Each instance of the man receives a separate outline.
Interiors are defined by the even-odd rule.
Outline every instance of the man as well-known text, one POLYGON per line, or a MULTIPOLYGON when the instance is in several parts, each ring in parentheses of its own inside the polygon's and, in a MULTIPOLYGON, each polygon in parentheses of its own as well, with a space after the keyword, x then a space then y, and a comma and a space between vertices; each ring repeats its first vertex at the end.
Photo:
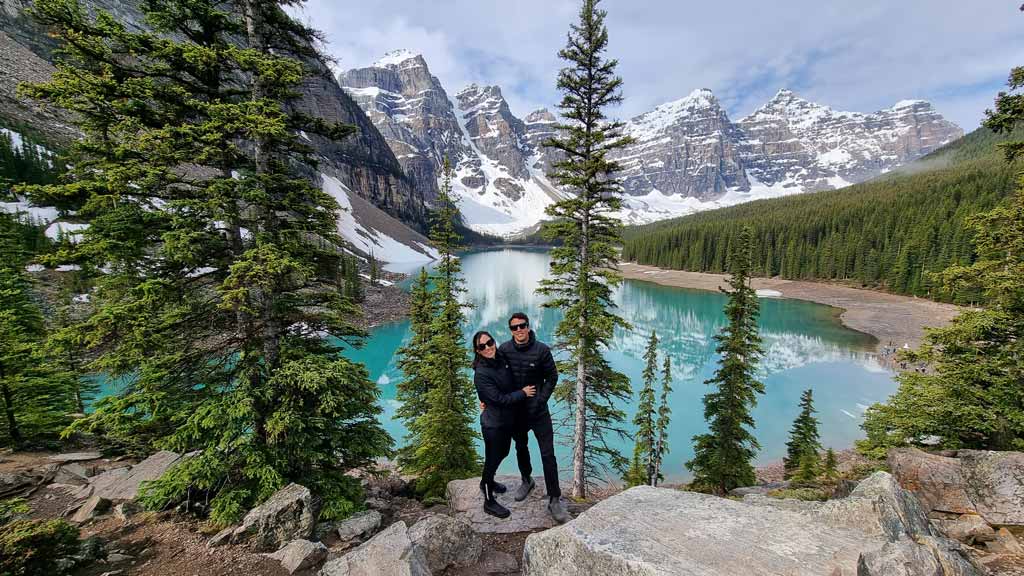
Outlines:
POLYGON ((514 496, 515 501, 524 501, 535 486, 528 443, 528 433, 532 430, 540 448, 546 488, 549 499, 548 510, 558 523, 566 523, 571 519, 562 502, 553 438, 553 426, 547 403, 555 388, 558 378, 557 368, 549 347, 536 339, 526 314, 517 311, 508 321, 512 339, 502 344, 500 350, 509 364, 517 388, 536 386, 536 395, 528 398, 518 406, 514 436, 518 465, 523 480, 514 496))

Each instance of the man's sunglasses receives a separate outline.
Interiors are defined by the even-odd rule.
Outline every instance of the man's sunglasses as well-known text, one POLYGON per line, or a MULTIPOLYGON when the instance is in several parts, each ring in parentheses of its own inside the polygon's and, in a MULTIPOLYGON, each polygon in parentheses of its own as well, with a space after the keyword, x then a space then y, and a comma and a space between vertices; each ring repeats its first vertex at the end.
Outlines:
POLYGON ((512 324, 511 323, 509 327, 512 332, 528 328, 529 324, 524 322, 525 323, 512 324))
POLYGON ((496 344, 493 338, 485 342, 477 344, 476 348, 478 351, 482 351, 489 347, 492 347, 496 344))

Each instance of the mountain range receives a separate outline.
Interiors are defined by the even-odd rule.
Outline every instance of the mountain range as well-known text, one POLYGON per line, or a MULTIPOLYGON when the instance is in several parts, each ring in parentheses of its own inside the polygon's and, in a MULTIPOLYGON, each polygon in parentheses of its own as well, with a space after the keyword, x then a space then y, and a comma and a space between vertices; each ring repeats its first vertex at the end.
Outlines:
MULTIPOLYGON (((739 121, 732 121, 711 90, 699 89, 681 99, 661 105, 626 122, 626 131, 635 142, 616 156, 623 168, 625 206, 620 216, 628 224, 644 223, 755 199, 839 188, 883 174, 963 136, 961 128, 943 118, 926 100, 906 100, 872 114, 839 111, 801 98, 790 90, 780 90, 769 102, 739 121)), ((427 201, 436 194, 442 161, 447 157, 454 169, 453 188, 461 198, 461 206, 466 222, 476 230, 508 237, 533 229, 544 216, 544 208, 563 195, 545 175, 556 159, 541 143, 555 134, 556 117, 544 108, 519 119, 511 111, 498 86, 469 85, 451 97, 422 56, 402 49, 389 53, 369 67, 338 71, 337 78, 384 136, 400 164, 427 201)))
MULTIPOLYGON (((320 163, 309 175, 348 208, 338 227, 357 251, 391 262, 419 262, 432 256, 426 245, 427 213, 438 189, 442 163, 447 157, 454 167, 453 183, 466 224, 477 231, 507 237, 531 233, 545 216, 545 208, 565 195, 545 176, 558 158, 541 144, 556 133, 557 117, 545 108, 519 118, 512 112, 499 87, 471 85, 451 94, 431 72, 423 56, 397 50, 368 67, 334 72, 321 65, 302 87, 302 110, 328 120, 356 125, 359 133, 339 143, 308 135, 320 163)), ((959 137, 963 132, 923 101, 906 101, 872 114, 834 111, 784 90, 752 114, 734 123, 711 92, 703 89, 627 121, 627 131, 636 141, 619 155, 627 198, 621 216, 626 223, 645 223, 753 199, 839 187, 887 172, 959 137)), ((78 136, 71 119, 57 110, 24 100, 14 90, 19 82, 47 80, 53 72, 53 41, 25 12, 31 0, 9 0, 3 4, 0 22, 0 128, 31 134, 58 150, 78 136)), ((88 0, 89 9, 107 11, 131 28, 147 26, 136 1, 88 0)), ((33 207, 22 200, 4 203, 1 209, 27 210, 33 207)), ((51 210, 39 210, 45 224, 54 223, 51 210)))

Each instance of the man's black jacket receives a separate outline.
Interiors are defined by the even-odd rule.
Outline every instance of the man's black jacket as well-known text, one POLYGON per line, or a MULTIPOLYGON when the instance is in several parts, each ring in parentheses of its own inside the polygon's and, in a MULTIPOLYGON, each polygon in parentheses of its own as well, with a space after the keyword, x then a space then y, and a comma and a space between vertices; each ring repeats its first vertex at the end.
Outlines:
POLYGON ((547 403, 553 392, 558 379, 557 368, 549 347, 536 339, 535 333, 532 329, 529 334, 529 340, 521 346, 511 339, 500 346, 499 351, 507 360, 512 372, 513 379, 518 389, 530 385, 536 386, 536 396, 527 398, 523 404, 527 416, 532 419, 549 413, 547 403))
POLYGON ((479 398, 487 407, 481 415, 481 425, 486 428, 504 428, 511 427, 515 421, 516 414, 526 397, 525 393, 517 387, 507 360, 499 351, 493 360, 480 356, 475 367, 474 382, 479 398))

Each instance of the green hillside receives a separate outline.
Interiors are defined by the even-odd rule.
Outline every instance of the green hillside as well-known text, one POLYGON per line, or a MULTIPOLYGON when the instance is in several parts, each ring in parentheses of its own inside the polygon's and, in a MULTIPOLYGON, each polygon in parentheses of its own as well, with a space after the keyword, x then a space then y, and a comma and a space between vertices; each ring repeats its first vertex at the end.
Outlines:
POLYGON ((928 275, 952 264, 969 264, 976 258, 966 218, 995 206, 1014 190, 1014 176, 1021 166, 1007 164, 996 143, 1021 136, 1022 130, 1006 137, 981 128, 894 173, 843 189, 753 202, 628 229, 622 259, 667 268, 723 273, 729 248, 745 224, 753 227, 756 234, 755 261, 758 275, 798 279, 839 281, 901 293, 964 302, 973 301, 974 294, 939 294, 928 275))

